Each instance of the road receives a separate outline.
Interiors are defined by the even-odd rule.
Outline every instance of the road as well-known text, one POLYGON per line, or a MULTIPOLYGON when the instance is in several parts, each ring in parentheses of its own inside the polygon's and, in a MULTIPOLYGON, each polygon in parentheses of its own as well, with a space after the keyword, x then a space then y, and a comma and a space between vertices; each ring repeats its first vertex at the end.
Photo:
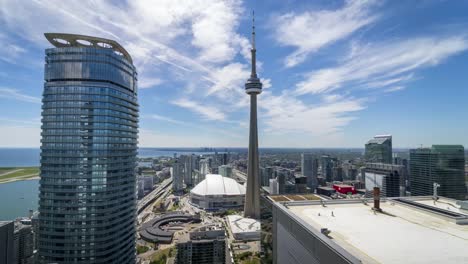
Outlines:
POLYGON ((234 178, 239 182, 246 182, 247 180, 247 175, 244 173, 236 169, 233 169, 233 178, 234 178))
POLYGON ((139 215, 146 207, 147 207, 151 204, 165 192, 168 192, 172 183, 172 177, 165 180, 154 190, 150 193, 146 195, 143 199, 138 202, 137 211, 139 215))

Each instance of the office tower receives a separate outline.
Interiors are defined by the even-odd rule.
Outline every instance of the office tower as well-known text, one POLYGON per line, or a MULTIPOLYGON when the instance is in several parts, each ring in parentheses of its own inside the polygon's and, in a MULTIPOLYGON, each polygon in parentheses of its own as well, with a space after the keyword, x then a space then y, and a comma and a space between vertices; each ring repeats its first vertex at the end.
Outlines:
POLYGON ((34 264, 34 236, 33 229, 31 225, 25 225, 18 221, 15 222, 14 238, 14 242, 15 262, 21 264, 34 264))
POLYGON ((322 177, 328 182, 334 181, 333 180, 333 174, 332 170, 333 166, 333 160, 330 156, 326 155, 325 155, 321 157, 321 169, 322 177))
POLYGON ((333 167, 332 171, 333 177, 333 181, 343 181, 343 171, 342 167, 338 167, 340 166, 336 167, 333 167))
POLYGON ((16 264, 15 262, 14 239, 14 222, 10 221, 0 221, 0 263, 11 264, 16 264))
POLYGON ((248 95, 250 95, 250 121, 249 144, 248 156, 247 177, 246 197, 245 201, 244 216, 250 218, 259 219, 260 215, 260 195, 259 163, 258 142, 257 119, 257 95, 262 92, 262 84, 256 73, 256 59, 255 36, 255 31, 254 20, 253 18, 252 33, 251 66, 251 75, 245 84, 245 90, 248 95))
POLYGON ((211 226, 206 226, 182 236, 176 246, 177 250, 175 264, 225 264, 227 255, 227 246, 225 232, 221 227, 211 226))
POLYGON ((211 171, 210 160, 208 159, 204 159, 200 160, 200 173, 204 175, 206 175, 210 173, 211 173, 211 171))
POLYGON ((227 165, 223 165, 219 167, 219 174, 223 176, 223 177, 227 177, 232 178, 232 167, 227 165))
POLYGON ((42 112, 42 132, 38 245, 39 263, 135 263, 136 181, 135 173, 137 150, 138 125, 137 72, 127 51, 115 41, 95 37, 67 34, 45 33, 47 39, 55 48, 46 49, 45 78, 42 112))
POLYGON ((406 190, 406 183, 407 173, 406 168, 402 165, 398 165, 382 163, 366 163, 364 168, 362 168, 365 179, 366 197, 372 197, 374 187, 379 187, 381 191, 380 192, 380 197, 394 197, 405 196, 406 190))
POLYGON ((270 194, 279 194, 279 187, 277 179, 270 179, 269 182, 269 186, 270 194))
POLYGON ((193 186, 192 179, 192 173, 195 169, 193 165, 194 164, 193 155, 187 155, 189 156, 184 156, 183 162, 184 160, 184 183, 185 183, 187 187, 189 187, 193 186))
POLYGON ((173 186, 173 191, 176 192, 180 192, 184 189, 183 186, 183 175, 184 177, 183 170, 183 164, 177 161, 174 163, 173 163, 171 172, 172 174, 173 186))
POLYGON ((263 167, 259 170, 261 170, 261 185, 264 186, 269 186, 269 183, 270 179, 273 179, 274 171, 272 167, 267 167, 263 168, 263 167))
POLYGON ((366 161, 374 163, 383 163, 392 164, 392 135, 376 135, 373 139, 369 140, 365 145, 365 157, 366 161))
POLYGON ((286 180, 287 176, 286 174, 286 170, 282 169, 278 169, 275 171, 276 175, 276 179, 278 183, 278 192, 279 194, 283 194, 286 193, 286 180))
POLYGON ((318 174, 318 162, 316 158, 310 153, 304 153, 302 154, 301 155, 301 169, 302 175, 306 177, 307 179, 307 185, 311 190, 313 193, 318 184, 317 178, 318 174))
POLYGON ((460 145, 432 145, 431 148, 410 149, 410 174, 411 196, 420 196, 433 195, 434 183, 439 184, 438 195, 455 199, 464 200, 466 193, 466 188, 464 178, 464 168, 465 162, 464 151, 464 147, 460 145))

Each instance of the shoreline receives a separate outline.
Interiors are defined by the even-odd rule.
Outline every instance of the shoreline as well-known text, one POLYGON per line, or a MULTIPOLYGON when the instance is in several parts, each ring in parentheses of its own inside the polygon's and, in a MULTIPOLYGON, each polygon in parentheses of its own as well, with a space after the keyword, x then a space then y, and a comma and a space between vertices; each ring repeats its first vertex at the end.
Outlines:
POLYGON ((40 179, 39 175, 35 175, 33 176, 18 177, 5 180, 4 181, 0 180, 0 184, 13 183, 11 182, 22 181, 35 180, 40 179))

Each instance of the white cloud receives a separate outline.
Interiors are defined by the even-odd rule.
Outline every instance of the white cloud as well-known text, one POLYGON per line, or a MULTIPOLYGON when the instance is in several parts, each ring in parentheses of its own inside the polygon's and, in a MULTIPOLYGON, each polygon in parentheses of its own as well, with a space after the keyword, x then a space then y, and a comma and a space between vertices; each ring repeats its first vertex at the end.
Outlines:
POLYGON ((356 86, 364 88, 367 87, 386 87, 390 85, 396 86, 412 79, 414 71, 439 64, 447 58, 468 49, 468 39, 461 36, 447 36, 443 37, 426 37, 414 38, 401 41, 390 41, 383 43, 377 43, 367 46, 363 49, 358 51, 354 50, 354 54, 337 67, 321 69, 308 73, 304 81, 300 82, 296 85, 296 94, 319 93, 324 93, 346 88, 349 89, 356 86))
POLYGON ((157 86, 163 82, 160 78, 154 78, 149 77, 145 78, 140 78, 138 81, 138 87, 141 89, 145 89, 152 88, 155 86, 157 86))
POLYGON ((204 118, 208 120, 225 120, 226 116, 220 109, 215 107, 211 105, 204 105, 189 99, 183 98, 184 99, 180 99, 170 102, 173 104, 190 110, 198 114, 204 118))
POLYGON ((228 99, 233 97, 237 98, 240 94, 243 94, 243 85, 249 75, 249 71, 245 64, 237 63, 231 63, 217 69, 211 73, 207 80, 213 84, 209 86, 206 95, 214 95, 220 98, 228 99))
POLYGON ((190 124, 179 120, 178 120, 165 116, 154 114, 153 113, 150 117, 153 119, 167 122, 179 125, 187 125, 190 124))
POLYGON ((32 96, 21 93, 20 91, 16 89, 6 88, 0 88, 0 98, 12 99, 20 101, 28 102, 33 103, 41 103, 41 99, 37 97, 32 96))
POLYGON ((385 90, 385 92, 389 93, 392 92, 400 91, 405 89, 405 87, 403 86, 394 86, 396 87, 392 87, 385 90))
POLYGON ((275 96, 265 93, 265 95, 259 99, 259 105, 264 112, 266 119, 267 131, 283 133, 300 132, 305 132, 309 135, 320 136, 327 134, 332 134, 338 132, 356 117, 349 115, 365 108, 363 104, 364 100, 360 100, 352 98, 342 98, 338 100, 338 98, 331 102, 324 101, 314 105, 308 105, 299 99, 287 94, 283 94, 280 96, 275 96))
POLYGON ((291 12, 274 19, 275 31, 275 39, 282 45, 295 47, 296 49, 293 53, 287 56, 284 63, 286 67, 292 67, 304 61, 309 54, 317 51, 321 48, 343 39, 365 26, 370 24, 376 20, 378 16, 371 13, 371 7, 375 5, 375 1, 348 0, 342 8, 335 10, 326 10, 308 11, 300 13, 291 12))

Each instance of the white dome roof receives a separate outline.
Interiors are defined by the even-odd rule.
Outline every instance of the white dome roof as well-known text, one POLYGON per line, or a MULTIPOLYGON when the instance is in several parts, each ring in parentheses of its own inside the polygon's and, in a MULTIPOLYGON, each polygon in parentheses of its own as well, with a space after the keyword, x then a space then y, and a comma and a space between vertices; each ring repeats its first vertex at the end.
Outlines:
POLYGON ((215 174, 207 174, 205 179, 195 186, 191 191, 191 193, 202 196, 209 195, 245 195, 246 190, 244 186, 238 183, 234 179, 215 174))

